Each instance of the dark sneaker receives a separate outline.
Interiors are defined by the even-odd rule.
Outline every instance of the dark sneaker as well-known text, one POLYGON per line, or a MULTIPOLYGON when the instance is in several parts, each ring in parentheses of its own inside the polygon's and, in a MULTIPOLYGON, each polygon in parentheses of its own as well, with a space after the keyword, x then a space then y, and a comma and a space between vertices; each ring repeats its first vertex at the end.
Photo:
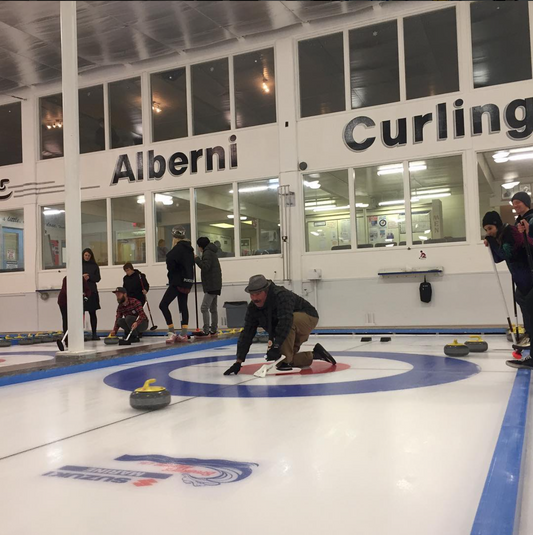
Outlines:
POLYGON ((137 336, 132 335, 131 337, 130 335, 129 341, 132 343, 138 343, 140 342, 140 338, 137 336))
POLYGON ((328 351, 320 344, 316 344, 313 350, 313 356, 314 360, 320 360, 328 362, 332 364, 332 365, 336 365, 336 361, 328 351))
POLYGON ((293 369, 291 365, 287 364, 286 362, 282 362, 276 366, 276 369, 279 371, 290 371, 293 369))
POLYGON ((513 368, 520 369, 533 369, 533 359, 530 354, 529 354, 524 357, 524 358, 520 360, 516 360, 516 359, 506 361, 506 365, 513 368))
POLYGON ((210 331, 209 334, 209 336, 213 337, 217 337, 218 336, 218 332, 216 331, 210 331))
POLYGON ((199 332, 195 332, 194 335, 195 338, 208 337, 209 335, 210 334, 203 331, 197 331, 199 332))
POLYGON ((98 341, 101 339, 96 335, 92 335, 91 340, 92 341, 98 341))

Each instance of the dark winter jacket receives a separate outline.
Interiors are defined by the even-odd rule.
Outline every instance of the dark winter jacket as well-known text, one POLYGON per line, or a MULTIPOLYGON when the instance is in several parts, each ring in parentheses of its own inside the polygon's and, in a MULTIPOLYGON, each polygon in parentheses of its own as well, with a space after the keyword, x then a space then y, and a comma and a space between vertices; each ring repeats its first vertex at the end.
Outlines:
POLYGON ((185 240, 181 240, 167 253, 166 260, 168 275, 169 285, 180 288, 190 290, 194 282, 194 251, 189 241, 185 240))
POLYGON ((143 289, 148 291, 150 287, 145 275, 145 274, 140 272, 139 270, 135 269, 132 275, 125 275, 123 279, 123 287, 127 290, 128 297, 132 297, 137 300, 143 305, 146 301, 146 297, 143 293, 143 289))
MULTIPOLYGON (((533 287, 533 278, 532 271, 529 264, 525 245, 524 234, 519 232, 517 228, 505 223, 498 233, 497 237, 486 237, 491 249, 495 262, 498 263, 505 261, 516 285, 520 292, 524 295, 528 293, 533 287)), ((528 239, 533 254, 533 239, 529 236, 528 239)))
MULTIPOLYGON (((59 293, 57 302, 60 307, 67 307, 67 277, 64 277, 62 284, 62 287, 59 293)), ((89 298, 91 294, 91 290, 90 290, 88 282, 82 278, 83 288, 83 295, 85 298, 89 298)))
POLYGON ((98 292, 97 287, 97 283, 100 282, 101 278, 99 267, 95 262, 89 262, 83 261, 82 270, 83 274, 88 274, 89 276, 88 284, 92 294, 97 294, 98 292))
POLYGON ((258 308, 252 301, 248 306, 245 318, 244 328, 240 335, 237 347, 237 356, 238 360, 244 360, 247 354, 258 327, 262 327, 269 335, 269 339, 275 344, 281 346, 287 337, 292 326, 294 312, 302 312, 316 318, 320 317, 316 309, 307 301, 293 292, 271 282, 264 308, 258 308))
POLYGON ((201 270, 201 279, 204 293, 211 293, 219 295, 222 288, 222 275, 220 263, 217 254, 217 247, 210 242, 204 250, 201 259, 196 257, 195 261, 201 270))
POLYGON ((533 209, 529 209, 523 216, 518 216, 515 221, 515 226, 518 226, 522 220, 526 220, 530 225, 529 234, 530 237, 533 237, 533 209))

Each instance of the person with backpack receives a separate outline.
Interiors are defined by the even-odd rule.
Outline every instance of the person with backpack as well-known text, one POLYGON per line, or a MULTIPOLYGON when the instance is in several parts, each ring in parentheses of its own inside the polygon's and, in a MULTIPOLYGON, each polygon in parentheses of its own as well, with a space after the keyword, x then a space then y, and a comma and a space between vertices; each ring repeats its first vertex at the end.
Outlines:
POLYGON ((189 314, 187 300, 194 281, 194 251, 189 240, 187 240, 185 228, 181 226, 177 226, 172 229, 173 243, 173 248, 166 254, 166 261, 168 273, 168 287, 160 303, 159 307, 168 325, 168 334, 166 342, 168 344, 179 342, 187 342, 189 339, 187 334, 189 318, 189 314), (176 334, 169 306, 176 297, 178 302, 178 308, 181 315, 181 330, 179 334, 176 334))
POLYGON ((123 287, 126 289, 128 297, 131 297, 137 300, 144 306, 146 299, 146 295, 150 288, 150 286, 146 278, 145 274, 134 268, 132 264, 128 262, 123 267, 125 274, 123 281, 123 287))
POLYGON ((203 319, 203 330, 194 336, 216 336, 218 331, 218 312, 217 307, 218 297, 221 293, 222 285, 222 275, 221 268, 217 253, 217 247, 206 237, 201 237, 197 240, 197 244, 202 254, 201 258, 196 256, 195 261, 201 271, 201 278, 204 295, 201 307, 201 311, 203 319))

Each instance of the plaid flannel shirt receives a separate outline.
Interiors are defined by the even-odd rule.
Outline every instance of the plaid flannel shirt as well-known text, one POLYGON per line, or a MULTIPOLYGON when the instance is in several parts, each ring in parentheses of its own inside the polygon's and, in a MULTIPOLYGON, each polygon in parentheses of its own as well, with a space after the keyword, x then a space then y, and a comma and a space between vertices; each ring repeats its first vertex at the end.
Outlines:
POLYGON ((123 317, 131 316, 135 316, 137 317, 136 321, 139 323, 148 318, 145 313, 142 304, 136 299, 128 296, 128 300, 127 304, 120 304, 117 308, 116 318, 115 323, 113 330, 115 333, 118 329, 118 320, 123 317))

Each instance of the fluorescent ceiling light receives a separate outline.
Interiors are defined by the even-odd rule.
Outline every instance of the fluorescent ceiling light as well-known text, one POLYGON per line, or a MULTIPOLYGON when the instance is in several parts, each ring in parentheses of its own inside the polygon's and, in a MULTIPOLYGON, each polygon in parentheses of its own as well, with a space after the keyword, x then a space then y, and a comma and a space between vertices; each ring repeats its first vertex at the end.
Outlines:
POLYGON ((510 154, 512 151, 503 152, 494 154, 493 157, 495 163, 505 163, 509 161, 519 161, 524 160, 533 159, 533 148, 529 148, 527 151, 524 149, 518 153, 510 154))
POLYGON ((390 244, 385 245, 385 247, 394 247, 394 244, 392 243, 390 244))
POLYGON ((144 204, 145 202, 145 197, 143 196, 139 196, 137 199, 137 203, 140 204, 144 204))
MULTIPOLYGON (((240 220, 243 221, 247 220, 247 216, 240 216, 240 220)), ((226 216, 228 217, 226 218, 230 219, 234 219, 234 215, 232 214, 230 214, 226 216)))
POLYGON ((252 221, 248 220, 247 221, 243 221, 243 224, 252 225, 253 223, 252 221))
MULTIPOLYGON (((161 203, 165 205, 173 205, 173 199, 171 195, 156 194, 155 197, 155 201, 161 203)), ((143 199, 143 204, 144 202, 144 197, 143 199)))
POLYGON ((215 224, 211 224, 210 226, 221 228, 225 229, 234 228, 234 225, 226 223, 219 223, 215 224))
MULTIPOLYGON (((380 176, 391 174, 403 173, 403 164, 392 164, 378 167, 377 175, 380 176)), ((409 172, 421 171, 426 170, 427 166, 425 161, 418 161, 409 163, 409 172)))
POLYGON ((313 178, 316 179, 320 178, 320 174, 318 173, 312 173, 308 175, 309 178, 313 178))
POLYGON ((305 202, 305 207, 312 207, 322 205, 330 205, 336 202, 330 199, 330 200, 315 201, 311 201, 305 202))
POLYGON ((418 237, 421 241, 425 241, 429 239, 428 238, 427 236, 418 236, 418 237))
POLYGON ((322 186, 321 185, 317 180, 312 182, 304 181, 304 185, 309 188, 312 189, 318 189, 322 186))
POLYGON ((449 187, 445 187, 445 188, 432 189, 422 190, 416 190, 412 193, 417 196, 422 195, 433 194, 450 192, 450 188, 449 187))
POLYGON ((62 213, 65 213, 65 210, 64 210, 45 208, 43 213, 45 216, 49 216, 58 215, 62 213))
POLYGON ((313 209, 314 212, 318 212, 334 210, 345 210, 350 208, 349 204, 344 206, 331 206, 333 207, 323 206, 317 207, 313 209))
POLYGON ((505 189, 511 189, 520 184, 520 182, 519 181, 515 181, 513 182, 509 182, 502 184, 502 187, 505 189))
POLYGON ((336 208, 336 204, 331 204, 331 202, 330 200, 330 204, 326 205, 318 206, 307 206, 306 205, 305 210, 313 210, 313 211, 319 208, 321 208, 327 210, 334 209, 336 208))
POLYGON ((311 234, 315 236, 319 236, 321 235, 317 232, 311 231, 311 234))
POLYGON ((369 207, 369 204, 363 203, 356 203, 356 208, 365 208, 369 207))
POLYGON ((418 200, 425 199, 442 198, 451 196, 451 193, 440 193, 442 194, 424 195, 419 195, 415 198, 411 199, 411 202, 418 202, 418 200))
POLYGON ((426 234, 428 234, 432 231, 430 230, 425 230, 424 233, 426 234))
POLYGON ((386 206, 397 205, 401 205, 405 204, 405 201, 403 200, 395 200, 393 201, 387 201, 381 202, 377 205, 380 206, 386 206))
MULTIPOLYGON (((255 186, 239 188, 239 193, 245 193, 258 192, 270 190, 277 190, 278 188, 278 183, 271 183, 270 185, 260 186, 255 186)), ((233 190, 230 190, 228 193, 233 194, 233 190)))

